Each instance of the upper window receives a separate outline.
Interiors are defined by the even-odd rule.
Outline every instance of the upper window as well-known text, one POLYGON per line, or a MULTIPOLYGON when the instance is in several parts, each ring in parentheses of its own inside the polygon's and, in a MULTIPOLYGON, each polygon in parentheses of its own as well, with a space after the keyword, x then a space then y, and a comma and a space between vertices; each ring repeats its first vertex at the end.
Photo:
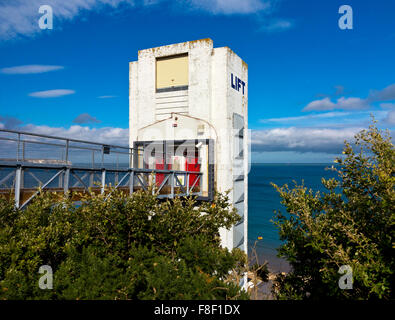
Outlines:
POLYGON ((188 89, 188 81, 189 77, 188 68, 188 54, 178 55, 165 57, 161 58, 157 58, 156 63, 156 91, 159 92, 173 91, 180 90, 184 90, 188 89))

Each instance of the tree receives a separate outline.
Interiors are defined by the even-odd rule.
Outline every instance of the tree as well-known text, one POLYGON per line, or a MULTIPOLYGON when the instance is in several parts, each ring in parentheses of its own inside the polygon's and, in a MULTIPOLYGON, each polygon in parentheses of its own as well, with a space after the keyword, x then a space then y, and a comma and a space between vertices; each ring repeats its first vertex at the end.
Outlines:
POLYGON ((232 252, 220 247, 219 228, 229 228, 240 219, 235 210, 231 209, 228 197, 217 193, 213 202, 198 202, 193 198, 180 198, 164 201, 159 200, 150 192, 137 192, 130 196, 111 188, 106 194, 98 195, 91 193, 84 195, 80 206, 76 206, 67 196, 43 193, 25 210, 17 210, 10 201, 0 198, 0 299, 244 299, 249 297, 236 283, 227 280, 229 272, 237 270, 242 274, 246 259, 245 253, 235 248, 232 252), (42 275, 37 272, 42 265, 49 265, 53 270, 53 290, 41 290, 37 284, 42 275))
POLYGON ((332 168, 338 177, 330 179, 321 179, 326 192, 316 192, 296 183, 292 190, 286 185, 280 187, 274 184, 282 199, 282 203, 287 211, 287 215, 277 211, 275 222, 279 229, 280 238, 286 242, 279 248, 279 255, 289 261, 292 268, 291 272, 285 275, 278 275, 272 292, 280 299, 318 299, 326 297, 338 299, 394 299, 395 246, 394 241, 395 194, 394 187, 395 151, 388 131, 384 133, 373 124, 367 130, 363 130, 355 136, 354 147, 345 141, 344 156, 336 159, 337 166, 332 168), (342 264, 352 267, 353 288, 349 290, 340 289, 338 283, 341 276, 338 272, 342 264))

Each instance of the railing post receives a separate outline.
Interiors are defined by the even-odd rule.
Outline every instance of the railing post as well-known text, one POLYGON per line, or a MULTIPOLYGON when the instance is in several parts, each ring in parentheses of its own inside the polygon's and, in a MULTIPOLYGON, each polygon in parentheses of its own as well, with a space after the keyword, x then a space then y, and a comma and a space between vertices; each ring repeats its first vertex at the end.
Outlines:
POLYGON ((104 163, 104 145, 102 145, 101 148, 101 166, 103 169, 104 163))
POLYGON ((64 174, 61 174, 60 176, 59 174, 58 187, 61 188, 63 187, 63 178, 64 174))
POLYGON ((174 198, 174 183, 175 177, 174 170, 171 174, 171 196, 169 197, 174 198))
POLYGON ((17 165, 15 176, 15 204, 16 208, 19 208, 20 206, 20 197, 21 179, 22 167, 19 165, 17 165))
POLYGON ((17 156, 16 154, 17 159, 16 159, 18 163, 19 161, 20 155, 19 157, 20 149, 20 133, 18 133, 18 137, 17 152, 17 156))
POLYGON ((94 171, 92 171, 89 175, 89 186, 87 187, 93 188, 94 186, 94 171))
POLYGON ((187 179, 186 184, 186 191, 188 197, 190 193, 189 186, 190 175, 188 171, 186 174, 186 181, 187 179))
POLYGON ((101 184, 101 194, 104 194, 105 190, 105 185, 106 175, 106 171, 103 167, 102 169, 101 184))
POLYGON ((202 179, 203 181, 202 177, 203 179, 203 174, 200 174, 199 177, 199 191, 200 195, 203 195, 202 184, 203 186, 202 179))
POLYGON ((129 185, 130 193, 129 191, 130 196, 134 191, 134 170, 132 170, 130 172, 129 185))
POLYGON ((25 169, 22 168, 21 170, 20 185, 20 189, 23 189, 24 187, 24 183, 25 169))
POLYGON ((129 151, 129 168, 133 167, 133 162, 132 164, 133 158, 133 153, 132 149, 129 148, 128 153, 129 151))
POLYGON ((69 186, 70 172, 70 168, 66 168, 64 175, 64 182, 63 186, 64 190, 64 194, 68 194, 67 193, 69 190, 69 186))
POLYGON ((66 145, 65 156, 65 160, 67 166, 68 162, 69 156, 68 157, 69 149, 69 140, 66 140, 66 145))
MULTIPOLYGON (((24 188, 24 170, 22 169, 21 171, 20 188, 24 188)), ((25 143, 23 140, 22 145, 22 162, 26 161, 25 160, 25 143)))
POLYGON ((154 172, 153 180, 152 191, 152 195, 156 194, 155 193, 156 181, 156 174, 158 173, 154 172))

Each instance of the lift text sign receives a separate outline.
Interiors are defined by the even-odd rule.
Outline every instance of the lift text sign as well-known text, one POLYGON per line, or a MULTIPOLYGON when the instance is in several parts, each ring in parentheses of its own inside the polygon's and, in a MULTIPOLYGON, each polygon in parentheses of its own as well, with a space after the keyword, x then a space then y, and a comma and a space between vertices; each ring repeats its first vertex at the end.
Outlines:
POLYGON ((242 94, 244 95, 245 82, 241 80, 241 79, 236 76, 233 75, 233 73, 231 73, 231 84, 232 88, 238 91, 242 88, 242 94))

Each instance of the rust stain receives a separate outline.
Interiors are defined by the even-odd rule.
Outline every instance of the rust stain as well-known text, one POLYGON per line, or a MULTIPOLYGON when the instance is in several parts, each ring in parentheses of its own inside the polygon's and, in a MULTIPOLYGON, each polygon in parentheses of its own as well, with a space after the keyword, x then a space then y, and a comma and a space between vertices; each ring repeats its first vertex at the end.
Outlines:
POLYGON ((210 38, 206 38, 202 39, 189 41, 188 42, 190 46, 191 47, 195 45, 196 44, 201 43, 205 43, 209 45, 212 45, 213 44, 213 40, 210 38))
POLYGON ((242 62, 242 67, 248 70, 248 65, 245 61, 241 59, 239 55, 236 54, 230 47, 226 46, 223 47, 226 48, 230 54, 231 54, 239 58, 240 58, 241 62, 242 62))
POLYGON ((224 47, 227 48, 228 52, 234 55, 237 55, 235 53, 230 47, 226 46, 224 47))
POLYGON ((200 43, 205 43, 209 45, 213 45, 213 40, 209 38, 204 38, 206 39, 202 39, 189 41, 178 43, 161 46, 150 48, 139 50, 138 51, 138 55, 140 56, 141 54, 150 52, 155 55, 156 54, 163 50, 166 50, 171 48, 172 47, 176 46, 180 47, 185 46, 190 48, 195 46, 195 44, 200 43))

